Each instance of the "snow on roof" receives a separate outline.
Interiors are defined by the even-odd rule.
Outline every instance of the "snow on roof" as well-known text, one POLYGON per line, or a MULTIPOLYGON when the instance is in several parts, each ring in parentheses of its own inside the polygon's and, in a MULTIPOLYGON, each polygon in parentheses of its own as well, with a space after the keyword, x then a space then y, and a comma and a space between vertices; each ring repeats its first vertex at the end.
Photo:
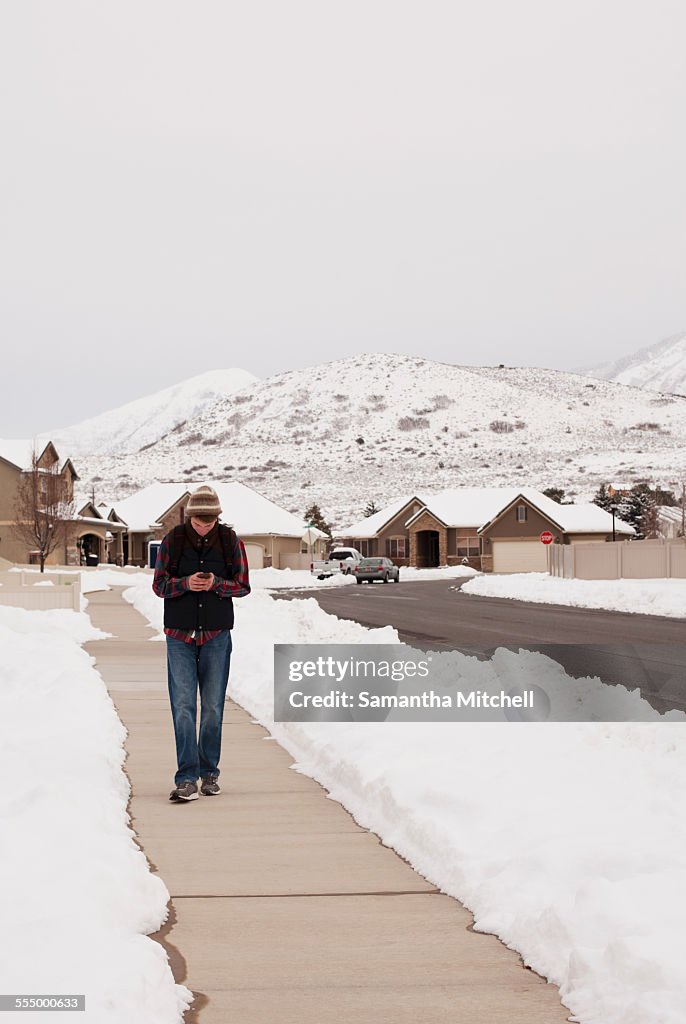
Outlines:
POLYGON ((537 491, 529 488, 463 488, 443 491, 432 497, 428 505, 449 527, 481 527, 494 518, 508 505, 520 495, 532 502, 543 512, 555 519, 553 512, 561 507, 537 491))
MULTIPOLYGON (((559 512, 556 520, 567 533, 612 533, 612 517, 611 513, 592 503, 575 505, 558 505, 559 512)), ((630 536, 635 534, 634 527, 615 516, 615 533, 630 536)))
MULTIPOLYGON (((440 520, 450 527, 467 528, 481 528, 492 520, 518 497, 522 496, 567 532, 608 533, 612 528, 612 516, 595 504, 571 505, 561 505, 534 489, 526 488, 462 488, 445 490, 433 493, 421 491, 413 495, 406 495, 373 515, 337 532, 339 536, 361 538, 373 537, 414 497, 440 520)), ((616 518, 616 532, 632 534, 634 529, 616 518)), ((406 522, 415 515, 408 510, 406 522)))
MULTIPOLYGON (((336 531, 336 536, 357 538, 361 539, 373 537, 392 519, 397 515, 399 511, 416 496, 421 506, 431 497, 421 491, 416 494, 407 494, 370 516, 359 520, 351 526, 336 531)), ((410 514, 408 511, 408 519, 410 514)))
POLYGON ((657 507, 657 512, 659 517, 664 520, 681 523, 682 519, 682 510, 680 506, 666 506, 662 505, 657 507))
MULTIPOLYGON (((85 516, 77 514, 73 517, 73 521, 101 526, 105 526, 105 521, 99 518, 89 516, 85 516)), ((114 523, 107 523, 108 529, 112 529, 125 532, 126 528, 124 524, 114 523)))
POLYGON ((92 496, 88 493, 76 493, 74 496, 74 506, 77 512, 80 513, 82 509, 89 505, 93 505, 98 515, 102 515, 102 509, 97 504, 93 504, 92 496))
MULTIPOLYGON (((225 522, 231 524, 239 535, 249 535, 270 534, 302 538, 308 524, 304 519, 285 510, 252 488, 237 481, 227 482, 206 481, 217 491, 223 511, 221 519, 225 522)), ((193 490, 200 484, 193 484, 193 490)))
POLYGON ((118 517, 117 507, 110 503, 100 500, 96 505, 97 510, 104 520, 110 520, 110 516, 118 517))
POLYGON ((146 532, 152 529, 158 517, 162 515, 177 501, 190 490, 194 489, 196 485, 178 481, 169 483, 154 483, 133 494, 127 498, 117 502, 113 506, 119 516, 128 526, 131 532, 146 532))
POLYGON ((152 528, 159 518, 181 498, 199 487, 203 483, 213 487, 218 494, 223 511, 221 520, 232 525, 239 535, 252 535, 269 534, 302 538, 307 525, 304 520, 282 508, 250 487, 239 482, 217 482, 210 480, 199 482, 155 483, 114 505, 115 511, 133 532, 144 532, 152 528))
MULTIPOLYGON (((378 531, 392 519, 415 497, 420 507, 426 507, 449 527, 478 527, 493 518, 523 490, 512 488, 459 488, 436 492, 420 491, 404 496, 370 517, 359 521, 349 528, 339 531, 339 535, 360 538, 375 536, 378 531)), ((408 510, 408 514, 402 525, 414 517, 415 513, 408 510)), ((546 501, 545 496, 540 495, 546 501)))

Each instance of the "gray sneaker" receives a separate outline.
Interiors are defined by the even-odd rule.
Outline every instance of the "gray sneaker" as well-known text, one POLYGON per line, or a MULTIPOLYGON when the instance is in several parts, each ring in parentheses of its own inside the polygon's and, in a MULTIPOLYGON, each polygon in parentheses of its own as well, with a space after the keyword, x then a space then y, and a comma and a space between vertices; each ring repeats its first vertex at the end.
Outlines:
POLYGON ((206 796, 218 795, 221 791, 216 776, 206 776, 201 778, 201 793, 206 796))
POLYGON ((169 799, 175 802, 198 800, 198 791, 197 782, 188 780, 177 784, 170 794, 169 799))

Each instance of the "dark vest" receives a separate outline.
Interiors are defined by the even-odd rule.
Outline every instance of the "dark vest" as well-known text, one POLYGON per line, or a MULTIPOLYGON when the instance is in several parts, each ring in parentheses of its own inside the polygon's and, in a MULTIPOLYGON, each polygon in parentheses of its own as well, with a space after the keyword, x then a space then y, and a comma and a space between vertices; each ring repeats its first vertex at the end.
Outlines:
MULTIPOLYGON (((221 597, 213 591, 194 592, 189 590, 178 597, 164 599, 164 627, 189 631, 201 629, 207 631, 232 629, 235 622, 232 597, 221 597)), ((212 572, 219 577, 232 578, 232 564, 225 561, 220 538, 215 536, 213 544, 199 538, 199 545, 196 549, 186 536, 175 576, 184 577, 200 571, 212 572)), ((173 536, 168 534, 169 548, 173 550, 173 536)))

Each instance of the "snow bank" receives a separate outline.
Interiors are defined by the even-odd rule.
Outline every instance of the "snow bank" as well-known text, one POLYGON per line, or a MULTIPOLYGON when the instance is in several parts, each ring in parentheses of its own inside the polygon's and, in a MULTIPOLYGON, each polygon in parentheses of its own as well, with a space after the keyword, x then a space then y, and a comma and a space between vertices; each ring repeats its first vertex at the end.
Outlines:
MULTIPOLYGON (((311 574, 309 569, 279 569, 273 567, 250 571, 251 588, 272 590, 287 589, 318 589, 354 585, 356 577, 339 574, 320 580, 311 574)), ((57 573, 63 576, 81 574, 81 594, 105 590, 114 586, 151 585, 152 571, 129 566, 125 567, 104 566, 86 571, 80 569, 66 570, 58 568, 46 568, 46 574, 57 573)), ((462 578, 478 575, 477 570, 464 566, 427 569, 401 567, 401 581, 413 582, 418 581, 462 578)), ((38 572, 32 569, 18 570, 11 571, 38 572)))
POLYGON ((478 570, 472 568, 472 567, 459 565, 439 568, 428 568, 420 569, 412 567, 401 567, 401 580, 408 582, 449 579, 461 577, 472 577, 480 574, 478 570))
POLYGON ((161 879, 152 874, 128 824, 129 785, 123 771, 125 732, 103 683, 80 643, 104 637, 84 614, 67 610, 37 611, 0 607, 0 776, 4 780, 0 792, 0 897, 2 909, 3 954, 0 960, 0 991, 7 993, 86 993, 87 1020, 117 1024, 169 1024, 180 1021, 192 994, 174 982, 164 948, 147 936, 166 920, 169 895, 161 879))
MULTIPOLYGON (((369 629, 324 613, 315 600, 277 601, 260 591, 237 603, 230 693, 296 758, 295 770, 319 781, 364 826, 371 829, 442 890, 461 900, 474 912, 476 930, 492 932, 521 953, 526 963, 560 987, 562 998, 583 1024, 682 1024, 686 998, 686 973, 683 969, 683 918, 686 907, 686 827, 677 794, 686 790, 686 725, 652 721, 616 724, 288 723, 273 723, 273 642, 397 643, 394 628, 369 629)), ((163 605, 138 586, 124 594, 160 630, 163 605)), ((522 682, 544 661, 540 655, 507 655, 519 663, 522 682)), ((593 681, 568 679, 569 688, 587 688, 593 681)), ((475 675, 489 667, 465 657, 475 675)))
POLYGON ((461 589, 465 593, 489 597, 499 597, 534 602, 629 612, 679 618, 686 618, 686 579, 613 580, 586 580, 552 577, 545 573, 525 573, 506 575, 482 575, 464 584, 461 589))
POLYGON ((250 580, 252 589, 308 589, 344 586, 355 584, 355 578, 340 573, 321 580, 311 574, 309 569, 279 569, 272 567, 250 571, 250 580))
MULTIPOLYGON (((357 583, 354 576, 339 574, 320 580, 311 574, 309 570, 297 570, 268 568, 260 570, 251 570, 250 575, 251 584, 254 589, 317 589, 329 587, 344 586, 357 583)), ((400 574, 401 582, 412 582, 470 577, 478 574, 472 567, 461 566, 436 568, 418 569, 411 567, 401 567, 400 574)))
POLYGON ((134 567, 118 568, 107 567, 90 572, 81 572, 81 593, 87 593, 109 589, 114 586, 128 586, 139 584, 150 586, 152 581, 152 573, 148 571, 143 571, 134 567))

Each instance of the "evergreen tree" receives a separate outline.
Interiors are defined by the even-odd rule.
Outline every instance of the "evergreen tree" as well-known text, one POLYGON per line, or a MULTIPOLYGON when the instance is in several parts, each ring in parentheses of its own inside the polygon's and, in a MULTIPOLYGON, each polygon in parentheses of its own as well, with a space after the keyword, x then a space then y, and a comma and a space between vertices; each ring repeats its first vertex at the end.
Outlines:
POLYGON ((636 539, 645 539, 650 536, 656 536, 657 516, 655 494, 647 483, 639 483, 632 488, 630 493, 623 502, 620 513, 621 518, 632 525, 636 531, 636 539))
POLYGON ((369 499, 367 503, 363 512, 363 516, 367 519, 379 511, 379 509, 373 499, 369 499))
POLYGON ((609 493, 606 484, 602 483, 592 500, 595 504, 607 511, 611 511, 612 507, 616 505, 615 501, 609 493))
POLYGON ((565 500, 565 490, 557 487, 550 487, 541 492, 547 497, 559 504, 569 504, 565 500))
POLYGON ((307 523, 313 525, 327 534, 330 539, 333 536, 330 524, 326 521, 318 504, 312 503, 305 511, 304 516, 307 523))

